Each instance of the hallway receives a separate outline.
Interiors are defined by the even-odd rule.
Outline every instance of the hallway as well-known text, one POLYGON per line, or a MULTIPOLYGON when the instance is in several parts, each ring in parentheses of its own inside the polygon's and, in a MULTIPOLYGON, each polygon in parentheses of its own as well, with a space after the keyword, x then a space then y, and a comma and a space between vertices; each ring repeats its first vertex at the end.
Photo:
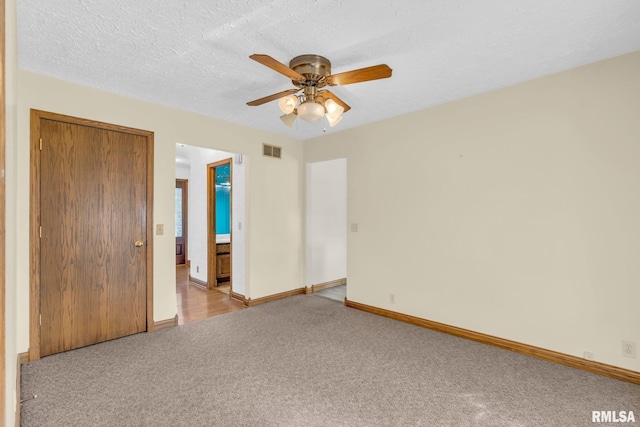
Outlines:
POLYGON ((176 283, 178 324, 180 325, 214 316, 231 312, 243 309, 244 305, 241 302, 231 299, 228 294, 219 289, 207 290, 202 288, 189 282, 189 275, 187 265, 176 265, 176 283))

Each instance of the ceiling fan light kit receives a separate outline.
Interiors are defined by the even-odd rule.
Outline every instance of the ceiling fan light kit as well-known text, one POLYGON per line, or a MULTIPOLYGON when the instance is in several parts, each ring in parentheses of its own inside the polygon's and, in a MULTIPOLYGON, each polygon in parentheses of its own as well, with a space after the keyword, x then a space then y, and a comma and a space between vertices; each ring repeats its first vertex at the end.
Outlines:
POLYGON ((330 126, 333 127, 337 124, 342 120, 342 115, 340 115, 336 117, 331 117, 328 115, 327 114, 327 119, 330 126))
POLYGON ((315 101, 310 100, 306 100, 298 106, 297 111, 298 116, 303 120, 310 122, 314 122, 322 118, 325 114, 325 110, 323 105, 315 101))
POLYGON ((280 118, 283 123, 290 128, 292 127, 294 122, 295 122, 296 116, 296 112, 291 112, 293 113, 282 115, 280 118))
POLYGON ((257 106, 278 99, 278 104, 284 115, 280 117, 284 124, 291 128, 297 115, 303 120, 310 122, 314 122, 326 116, 328 122, 332 127, 341 121, 343 113, 347 112, 351 107, 330 91, 322 88, 329 86, 338 86, 386 78, 391 76, 393 70, 385 64, 378 65, 333 75, 331 73, 331 63, 328 59, 318 55, 300 55, 291 60, 288 67, 268 55, 260 54, 253 54, 250 58, 290 78, 296 89, 290 89, 246 103, 250 106, 257 106))
POLYGON ((288 114, 292 113, 295 109, 296 105, 298 104, 298 100, 297 96, 293 95, 289 95, 279 99, 279 106, 281 110, 284 114, 288 114))
POLYGON ((344 112, 344 107, 343 107, 337 103, 332 99, 327 99, 324 104, 326 111, 326 116, 329 123, 332 128, 334 126, 342 120, 342 115, 344 112))

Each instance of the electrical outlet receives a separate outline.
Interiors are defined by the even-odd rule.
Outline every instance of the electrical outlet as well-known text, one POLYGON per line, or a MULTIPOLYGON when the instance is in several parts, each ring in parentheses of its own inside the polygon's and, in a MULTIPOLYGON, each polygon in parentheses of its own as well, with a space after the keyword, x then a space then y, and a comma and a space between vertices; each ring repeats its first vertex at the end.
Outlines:
POLYGON ((196 266, 196 272, 200 273, 199 272, 199 266, 196 266))
POLYGON ((622 356, 633 358, 637 357, 636 356, 636 343, 631 341, 622 341, 622 356))
POLYGON ((391 304, 395 304, 395 295, 392 293, 390 293, 389 296, 389 300, 391 304))
POLYGON ((592 352, 585 351, 583 357, 587 360, 594 360, 594 356, 592 352))

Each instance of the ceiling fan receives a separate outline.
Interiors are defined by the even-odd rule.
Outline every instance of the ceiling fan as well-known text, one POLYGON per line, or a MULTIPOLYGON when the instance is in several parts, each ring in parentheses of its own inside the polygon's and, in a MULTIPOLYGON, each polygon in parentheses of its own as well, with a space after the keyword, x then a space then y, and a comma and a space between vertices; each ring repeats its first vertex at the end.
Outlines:
POLYGON ((331 62, 326 58, 319 55, 311 54, 297 56, 291 60, 288 67, 270 56, 262 54, 253 54, 250 58, 290 78, 296 88, 287 90, 246 103, 250 106, 257 106, 278 99, 280 107, 284 114, 280 119, 291 128, 297 116, 306 121, 312 122, 321 119, 325 114, 330 126, 335 126, 342 118, 342 114, 352 108, 330 91, 322 88, 329 86, 338 86, 392 77, 392 70, 387 64, 382 64, 331 75, 331 62))

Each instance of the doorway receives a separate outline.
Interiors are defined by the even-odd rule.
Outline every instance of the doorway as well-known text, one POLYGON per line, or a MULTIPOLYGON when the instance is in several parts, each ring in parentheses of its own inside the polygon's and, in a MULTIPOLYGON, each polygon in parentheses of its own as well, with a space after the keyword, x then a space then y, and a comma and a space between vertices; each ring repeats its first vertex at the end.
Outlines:
POLYGON ((232 159, 228 158, 207 165, 207 193, 208 207, 207 211, 208 225, 207 229, 208 239, 208 281, 209 289, 217 288, 224 284, 229 286, 229 293, 233 291, 232 276, 232 232, 231 228, 233 187, 232 182, 232 159))
POLYGON ((347 158, 341 158, 322 162, 308 163, 306 167, 306 248, 307 255, 306 264, 306 285, 313 293, 344 301, 348 287, 347 282, 347 158))
POLYGON ((29 360, 35 360, 41 357, 149 330, 153 328, 152 301, 153 285, 152 268, 153 133, 124 127, 40 111, 31 110, 31 258, 30 339, 29 360))
POLYGON ((182 265, 186 264, 188 243, 188 179, 176 179, 175 201, 176 241, 176 265, 182 265))
POLYGON ((244 257, 245 247, 245 172, 248 160, 244 155, 182 144, 176 144, 176 179, 188 180, 188 192, 185 198, 187 205, 188 227, 187 255, 185 264, 176 266, 176 286, 179 324, 223 313, 229 310, 244 307, 245 271, 244 257), (215 175, 228 176, 228 182, 218 181, 219 190, 216 206, 228 206, 228 216, 217 221, 209 212, 216 212, 213 208, 216 184, 215 175), (226 230, 221 230, 216 234, 216 227, 223 225, 226 230), (231 278, 233 278, 233 290, 231 286, 231 278))

